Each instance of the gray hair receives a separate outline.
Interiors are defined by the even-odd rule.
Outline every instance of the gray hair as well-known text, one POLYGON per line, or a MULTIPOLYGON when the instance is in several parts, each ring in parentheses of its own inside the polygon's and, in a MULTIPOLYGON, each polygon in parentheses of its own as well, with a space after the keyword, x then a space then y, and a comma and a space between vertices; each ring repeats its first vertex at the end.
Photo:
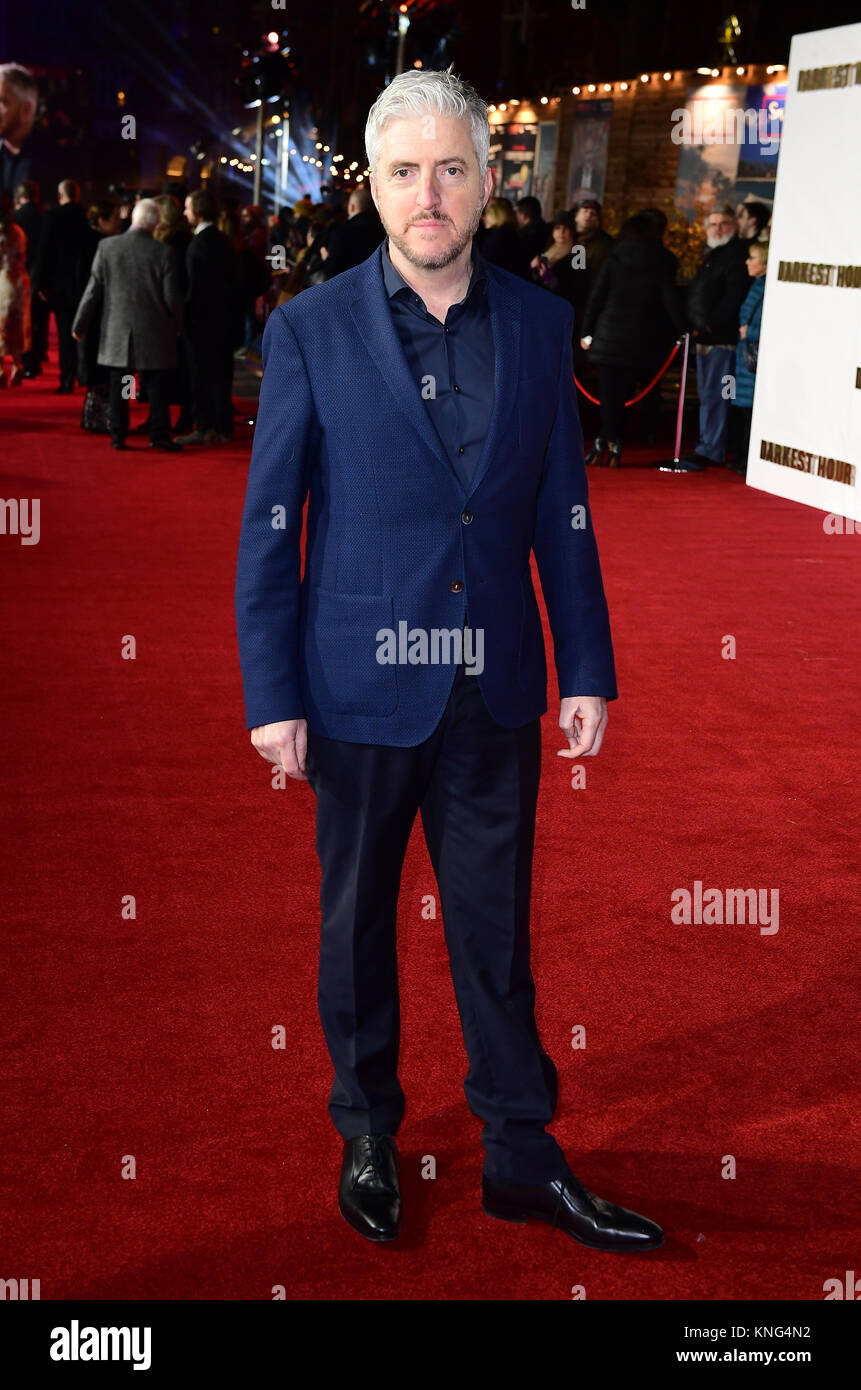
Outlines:
POLYGON ((485 174, 488 164, 490 136, 487 106, 476 90, 450 68, 442 71, 409 70, 396 76, 370 107, 365 130, 365 143, 369 169, 375 174, 379 159, 382 130, 388 120, 430 114, 468 119, 481 178, 485 174))
POLYGON ((161 219, 161 208, 154 198, 143 198, 133 206, 131 217, 131 226, 147 231, 151 231, 157 226, 161 219))
POLYGON ((12 62, 0 64, 0 83, 4 82, 8 84, 22 102, 30 104, 35 108, 38 104, 38 86, 32 73, 27 69, 19 64, 12 62))

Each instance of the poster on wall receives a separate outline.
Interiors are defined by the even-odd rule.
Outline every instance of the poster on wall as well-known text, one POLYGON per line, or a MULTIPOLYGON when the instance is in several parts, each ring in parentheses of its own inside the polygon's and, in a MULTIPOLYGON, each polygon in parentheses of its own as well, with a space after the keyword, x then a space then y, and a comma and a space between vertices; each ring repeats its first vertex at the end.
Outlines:
POLYGON ((735 204, 751 198, 771 205, 773 200, 786 96, 786 82, 782 82, 747 88, 746 107, 747 112, 756 112, 756 122, 749 117, 745 123, 739 154, 736 182, 732 198, 735 204))
POLYGON ((674 205, 691 221, 701 220, 713 205, 731 200, 738 170, 739 146, 736 140, 736 112, 745 110, 746 87, 714 83, 689 89, 685 107, 673 112, 671 139, 680 146, 674 205))
POLYGON ((728 201, 733 205, 751 198, 771 204, 778 161, 786 88, 785 83, 744 86, 712 83, 689 89, 685 106, 673 112, 671 138, 679 147, 675 203, 690 221, 702 220, 712 207, 728 201))
POLYGON ((544 218, 549 219, 554 215, 553 196, 557 143, 557 123, 554 121, 540 122, 538 145, 534 168, 534 178, 531 192, 540 202, 544 218))
POLYGON ((503 128, 502 143, 501 188, 498 196, 509 199, 513 203, 532 192, 533 172, 538 130, 537 124, 513 123, 503 128))
POLYGON ((612 98, 578 102, 574 110, 572 143, 569 167, 567 208, 571 208, 575 203, 590 197, 602 201, 605 182, 610 126, 613 105, 612 98))
POLYGON ((747 484, 824 511, 825 530, 843 530, 843 517, 861 522, 861 290, 861 179, 847 176, 847 161, 861 146, 861 23, 793 36, 786 87, 786 109, 777 174, 755 386, 747 484))

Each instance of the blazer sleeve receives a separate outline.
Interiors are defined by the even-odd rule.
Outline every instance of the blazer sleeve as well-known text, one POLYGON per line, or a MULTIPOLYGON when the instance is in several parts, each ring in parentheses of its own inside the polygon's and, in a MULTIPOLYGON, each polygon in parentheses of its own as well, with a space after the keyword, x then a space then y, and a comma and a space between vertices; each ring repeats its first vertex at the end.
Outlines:
POLYGON ((304 717, 299 677, 300 581, 300 546, 303 510, 319 440, 319 430, 308 372, 292 327, 281 310, 274 311, 267 322, 262 344, 263 376, 240 535, 235 590, 236 619, 247 728, 304 717))
POLYGON ((84 336, 94 315, 102 303, 104 288, 102 256, 102 242, 96 249, 88 281, 77 308, 72 328, 72 333, 84 336))
POLYGON ((572 343, 573 313, 569 309, 565 314, 560 351, 557 412, 547 447, 538 497, 533 544, 554 644, 554 656, 561 698, 588 695, 616 699, 617 691, 609 618, 588 499, 588 489, 574 383, 572 343))

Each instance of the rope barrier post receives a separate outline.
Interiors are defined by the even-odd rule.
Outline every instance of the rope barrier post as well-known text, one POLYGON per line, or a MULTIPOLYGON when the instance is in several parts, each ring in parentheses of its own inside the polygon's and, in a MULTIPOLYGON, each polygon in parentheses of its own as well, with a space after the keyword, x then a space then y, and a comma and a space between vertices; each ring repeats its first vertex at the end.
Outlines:
POLYGON ((659 469, 665 470, 677 467, 680 461, 681 451, 681 442, 683 423, 683 416, 689 356, 690 334, 684 333, 684 348, 680 378, 680 387, 677 416, 673 464, 663 463, 657 465, 659 469))

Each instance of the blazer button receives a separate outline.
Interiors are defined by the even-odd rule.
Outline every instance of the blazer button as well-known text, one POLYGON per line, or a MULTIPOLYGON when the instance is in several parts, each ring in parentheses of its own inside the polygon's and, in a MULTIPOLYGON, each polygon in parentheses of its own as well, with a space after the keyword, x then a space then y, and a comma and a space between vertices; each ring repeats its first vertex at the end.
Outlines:
POLYGON ((463 583, 460 581, 452 581, 450 585, 450 592, 457 593, 463 590, 463 583))
POLYGON ((466 525, 470 524, 473 519, 473 514, 470 510, 465 510, 462 514, 462 523, 466 525))

